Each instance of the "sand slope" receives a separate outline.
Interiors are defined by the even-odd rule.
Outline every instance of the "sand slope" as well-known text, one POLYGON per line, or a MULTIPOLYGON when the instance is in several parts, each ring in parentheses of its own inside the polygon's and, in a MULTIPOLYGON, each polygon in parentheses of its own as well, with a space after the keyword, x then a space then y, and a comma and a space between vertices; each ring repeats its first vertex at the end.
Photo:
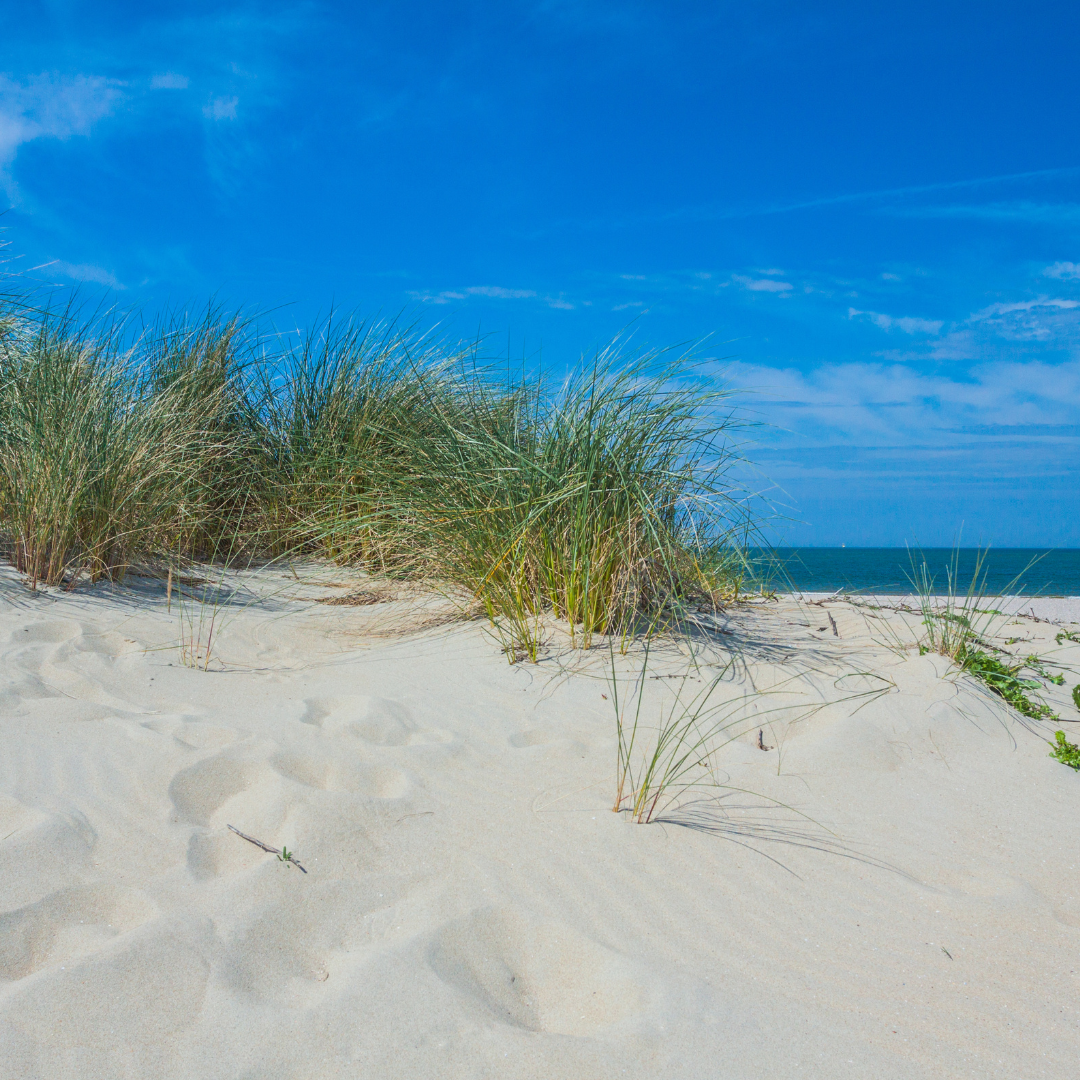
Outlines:
MULTIPOLYGON (((220 631, 220 659, 204 672, 179 663, 177 607, 168 615, 160 582, 74 594, 28 594, 10 573, 0 583, 0 1073, 2 1078, 183 1078, 493 1077, 506 1078, 708 1077, 1075 1077, 1080 1048, 1080 776, 1049 758, 1045 742, 971 682, 946 677, 942 659, 890 652, 873 615, 844 603, 807 607, 792 601, 728 612, 693 667, 673 647, 655 655, 644 714, 653 716, 674 684, 703 686, 737 648, 742 658, 725 693, 773 687, 768 709, 717 757, 732 789, 718 802, 705 790, 663 824, 640 827, 611 812, 616 741, 602 649, 582 658, 555 648, 541 664, 511 666, 479 624, 436 627, 403 639, 382 635, 395 605, 325 606, 309 602, 333 590, 267 573, 220 631), (227 825, 296 852, 306 876, 232 834, 227 825)), ((1056 626, 1026 621, 1012 628, 1041 654, 1080 667, 1080 645, 1054 645, 1056 626)), ((1080 719, 1068 699, 1074 676, 1055 699, 1064 718, 1080 719)))

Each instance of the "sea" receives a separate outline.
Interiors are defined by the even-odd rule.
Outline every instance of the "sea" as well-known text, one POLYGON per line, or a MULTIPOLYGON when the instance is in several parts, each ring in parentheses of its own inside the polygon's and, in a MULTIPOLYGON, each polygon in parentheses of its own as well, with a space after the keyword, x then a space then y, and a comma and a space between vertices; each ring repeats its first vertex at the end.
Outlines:
POLYGON ((1080 549, 977 548, 910 548, 809 547, 754 549, 749 553, 756 581, 778 592, 834 592, 891 594, 915 592, 911 579, 921 577, 921 565, 925 562, 934 594, 948 593, 951 572, 956 592, 966 593, 977 573, 981 586, 980 591, 991 594, 1015 593, 1033 596, 1080 596, 1080 549))

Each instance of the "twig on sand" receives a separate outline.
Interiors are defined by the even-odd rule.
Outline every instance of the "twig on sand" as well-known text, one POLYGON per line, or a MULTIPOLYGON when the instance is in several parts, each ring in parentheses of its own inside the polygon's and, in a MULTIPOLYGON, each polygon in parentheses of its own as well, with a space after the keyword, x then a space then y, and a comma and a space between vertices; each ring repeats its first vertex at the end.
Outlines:
POLYGON ((833 632, 835 636, 840 637, 839 631, 836 623, 831 613, 826 611, 827 616, 833 632))
POLYGON ((286 848, 276 849, 242 832, 230 824, 226 827, 240 837, 269 853, 276 855, 280 861, 294 865, 306 875, 306 870, 296 859, 294 854, 288 852, 286 848))

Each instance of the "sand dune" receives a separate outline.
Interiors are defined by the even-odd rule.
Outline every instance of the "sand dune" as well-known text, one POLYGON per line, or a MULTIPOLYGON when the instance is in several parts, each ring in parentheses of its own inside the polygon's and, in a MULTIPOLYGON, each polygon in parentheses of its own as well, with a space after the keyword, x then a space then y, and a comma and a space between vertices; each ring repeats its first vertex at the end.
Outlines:
MULTIPOLYGON (((605 649, 577 655, 553 640, 541 663, 510 665, 482 623, 445 624, 446 604, 406 594, 353 605, 313 602, 363 591, 363 581, 311 567, 296 578, 276 571, 253 576, 222 610, 206 671, 184 665, 178 649, 185 587, 189 635, 196 588, 180 586, 168 613, 162 582, 135 578, 126 587, 29 594, 10 572, 0 582, 0 1076, 7 1078, 473 1078, 1075 1077, 1080 1056, 1080 776, 1050 758, 1039 731, 939 658, 889 649, 886 625, 907 634, 903 616, 842 603, 750 605, 704 621, 700 640, 654 650, 642 716, 654 718, 675 687, 702 687, 736 655, 721 691, 735 701, 750 685, 762 689, 715 760, 728 788, 692 791, 657 824, 638 826, 612 811, 616 745, 605 649), (229 825, 299 859, 303 872, 230 832, 229 825)), ((1007 629, 1041 655, 1080 668, 1080 645, 1053 641, 1059 626, 1023 619, 1007 629)), ((1050 698, 1064 719, 1077 721, 1070 680, 1050 698)), ((626 681, 642 663, 637 651, 617 662, 626 681)))

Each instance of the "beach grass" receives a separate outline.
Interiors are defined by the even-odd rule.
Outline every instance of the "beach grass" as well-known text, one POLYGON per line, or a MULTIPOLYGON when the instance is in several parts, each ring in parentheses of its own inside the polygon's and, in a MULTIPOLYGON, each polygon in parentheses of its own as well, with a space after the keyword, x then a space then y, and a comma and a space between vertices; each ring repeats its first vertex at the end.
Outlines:
POLYGON ((477 343, 447 343, 408 325, 328 316, 306 333, 283 336, 211 306, 194 319, 176 312, 145 326, 112 311, 53 310, 22 304, 0 312, 0 534, 8 554, 32 586, 118 580, 136 562, 244 561, 316 556, 469 594, 505 640, 510 659, 535 658, 551 622, 564 624, 574 644, 588 647, 598 633, 628 638, 673 626, 691 604, 721 602, 737 592, 748 515, 730 471, 739 458, 730 392, 701 370, 692 351, 633 350, 620 340, 588 357, 556 383, 539 374, 507 380, 480 363, 477 343))
POLYGON ((171 551, 181 536, 205 533, 222 503, 238 493, 223 491, 220 478, 237 455, 231 433, 219 423, 227 407, 228 381, 211 384, 203 360, 216 344, 203 337, 201 358, 183 344, 170 351, 155 352, 131 343, 125 321, 107 312, 84 321, 76 311, 65 311, 11 319, 0 340, 0 522, 11 558, 32 584, 73 584, 85 575, 90 581, 121 578, 133 559, 171 551))
POLYGON ((947 591, 939 596, 925 558, 911 551, 909 580, 918 598, 922 630, 918 643, 920 654, 936 653, 950 659, 962 671, 974 677, 1023 716, 1036 720, 1058 718, 1041 696, 1042 683, 1032 674, 1059 685, 1063 679, 1048 672, 1039 657, 1013 658, 993 642, 996 628, 1018 608, 1020 581, 1035 559, 999 593, 991 594, 986 587, 986 551, 979 550, 971 580, 965 587, 958 581, 959 548, 955 548, 946 569, 947 591))

